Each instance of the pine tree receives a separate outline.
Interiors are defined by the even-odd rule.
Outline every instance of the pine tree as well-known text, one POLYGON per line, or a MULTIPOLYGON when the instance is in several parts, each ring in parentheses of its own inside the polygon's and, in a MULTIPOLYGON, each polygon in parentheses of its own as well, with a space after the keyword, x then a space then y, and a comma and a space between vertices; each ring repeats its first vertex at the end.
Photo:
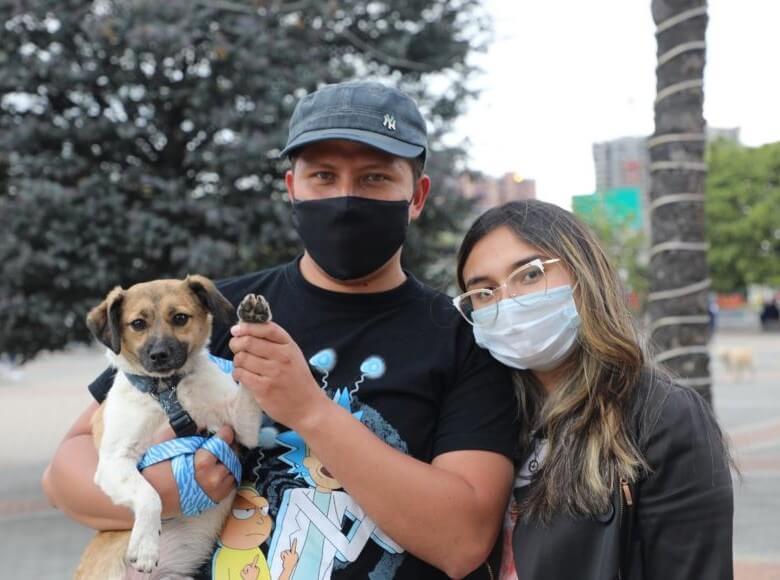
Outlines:
POLYGON ((406 255, 406 266, 438 285, 450 280, 453 249, 467 210, 451 177, 462 157, 458 149, 446 148, 438 138, 460 113, 469 94, 467 82, 472 71, 465 57, 485 41, 486 20, 477 0, 333 1, 111 0, 0 0, 0 351, 28 356, 88 338, 83 316, 113 285, 196 272, 220 278, 280 263, 301 251, 290 220, 282 179, 286 163, 275 158, 286 138, 287 122, 299 97, 321 85, 353 78, 374 78, 400 87, 417 98, 431 126, 433 154, 429 164, 434 182, 433 196, 406 255))

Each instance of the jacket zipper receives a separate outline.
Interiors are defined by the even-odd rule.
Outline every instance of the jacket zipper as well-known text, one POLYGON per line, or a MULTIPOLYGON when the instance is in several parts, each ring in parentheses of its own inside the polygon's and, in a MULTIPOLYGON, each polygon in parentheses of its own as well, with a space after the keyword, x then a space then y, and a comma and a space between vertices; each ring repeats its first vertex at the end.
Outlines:
MULTIPOLYGON (((624 504, 631 507, 633 504, 633 499, 628 481, 625 477, 620 478, 621 495, 619 519, 619 529, 621 529, 623 524, 624 510, 624 504)), ((621 566, 619 566, 618 571, 617 580, 622 580, 623 578, 621 566)), ((621 546, 621 560, 622 558, 622 550, 623 546, 621 546)), ((621 534, 621 542, 622 540, 622 532, 621 534)))
MULTIPOLYGON (((630 488, 629 484, 626 478, 620 478, 620 483, 623 494, 625 501, 628 506, 633 506, 633 499, 630 488)), ((621 509, 622 507, 622 501, 621 503, 621 509)))

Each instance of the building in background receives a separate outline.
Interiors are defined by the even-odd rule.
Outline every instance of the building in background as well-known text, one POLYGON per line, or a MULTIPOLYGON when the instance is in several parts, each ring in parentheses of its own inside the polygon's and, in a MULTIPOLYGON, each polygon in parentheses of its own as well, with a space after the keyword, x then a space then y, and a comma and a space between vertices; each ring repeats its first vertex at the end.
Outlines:
POLYGON ((626 227, 633 231, 640 232, 643 228, 641 190, 637 187, 621 187, 588 195, 577 195, 572 198, 572 211, 590 224, 602 218, 615 227, 626 227))
POLYGON ((483 174, 465 173, 460 178, 461 189, 465 198, 476 200, 477 209, 481 211, 512 201, 536 198, 535 180, 525 178, 518 173, 505 173, 502 177, 494 178, 483 174))
POLYGON ((707 127, 707 137, 709 142, 722 139, 735 143, 739 143, 739 137, 740 131, 739 127, 729 128, 725 128, 707 127))
MULTIPOLYGON (((592 145, 596 180, 596 196, 573 196, 572 205, 576 212, 577 203, 582 208, 593 206, 597 198, 605 208, 607 217, 623 219, 622 208, 627 204, 632 205, 635 194, 639 205, 636 209, 639 226, 649 233, 649 214, 643 210, 648 206, 650 187, 649 154, 647 145, 648 137, 636 136, 628 136, 592 145)), ((723 139, 739 143, 739 127, 727 128, 707 127, 707 141, 723 139)))
MULTIPOLYGON (((639 187, 641 194, 648 194, 650 185, 649 162, 649 155, 647 145, 648 137, 630 136, 593 144, 593 152, 596 180, 596 192, 602 192, 629 187, 639 187)), ((707 134, 708 141, 723 139, 739 143, 739 128, 725 128, 707 127, 707 134)))
POLYGON ((649 173, 649 158, 646 137, 624 137, 614 140, 593 144, 593 150, 596 178, 596 192, 602 192, 624 188, 637 188, 642 192, 649 191, 650 178, 649 173))

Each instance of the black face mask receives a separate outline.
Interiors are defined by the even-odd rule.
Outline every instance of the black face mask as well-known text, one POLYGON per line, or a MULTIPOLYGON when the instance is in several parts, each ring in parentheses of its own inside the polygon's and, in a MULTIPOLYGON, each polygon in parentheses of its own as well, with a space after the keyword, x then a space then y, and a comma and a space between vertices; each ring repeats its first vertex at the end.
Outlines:
POLYGON ((363 198, 350 195, 330 198, 293 202, 293 222, 308 252, 316 263, 330 276, 339 280, 351 280, 361 278, 374 272, 386 263, 404 243, 408 224, 409 201, 386 201, 363 198))

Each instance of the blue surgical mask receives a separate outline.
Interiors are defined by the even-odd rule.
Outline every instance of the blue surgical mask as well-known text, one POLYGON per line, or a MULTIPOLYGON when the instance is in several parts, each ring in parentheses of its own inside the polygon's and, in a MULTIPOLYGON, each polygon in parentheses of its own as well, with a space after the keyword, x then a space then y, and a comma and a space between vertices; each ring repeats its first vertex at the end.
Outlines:
POLYGON ((536 293, 504 299, 499 304, 498 316, 493 324, 480 325, 480 310, 473 312, 475 339, 478 345, 488 350, 494 358, 506 365, 516 369, 549 370, 559 365, 575 349, 580 320, 573 297, 573 288, 567 285, 536 293))

